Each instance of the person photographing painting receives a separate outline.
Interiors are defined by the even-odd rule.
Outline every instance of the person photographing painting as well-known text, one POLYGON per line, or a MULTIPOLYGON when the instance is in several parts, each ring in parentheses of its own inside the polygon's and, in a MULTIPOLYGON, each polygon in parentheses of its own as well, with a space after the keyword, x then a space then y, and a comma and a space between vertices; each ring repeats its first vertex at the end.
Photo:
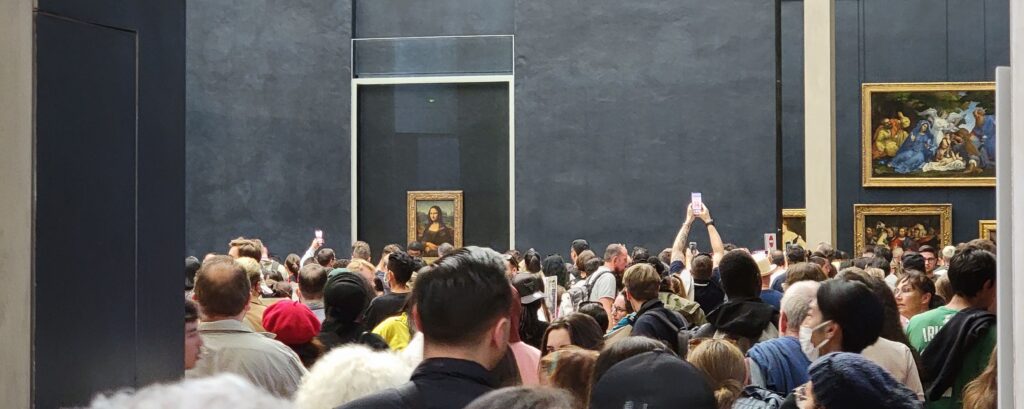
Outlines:
POLYGON ((435 205, 428 210, 428 219, 421 232, 417 240, 424 244, 426 256, 437 256, 438 247, 442 244, 447 243, 454 243, 453 235, 451 229, 445 225, 443 212, 440 207, 435 205))

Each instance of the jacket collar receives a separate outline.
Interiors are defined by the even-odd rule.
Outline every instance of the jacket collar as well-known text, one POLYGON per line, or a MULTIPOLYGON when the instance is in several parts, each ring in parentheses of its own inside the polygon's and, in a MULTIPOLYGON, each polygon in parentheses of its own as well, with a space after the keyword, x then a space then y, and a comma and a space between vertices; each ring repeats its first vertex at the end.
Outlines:
POLYGON ((492 374, 481 365, 476 362, 472 361, 450 358, 432 358, 423 361, 415 370, 411 377, 414 382, 417 378, 444 377, 454 377, 466 382, 478 383, 495 389, 499 386, 497 381, 492 374))
POLYGON ((254 332, 241 321, 233 319, 224 319, 225 320, 199 322, 198 329, 201 332, 235 332, 250 333, 254 332))

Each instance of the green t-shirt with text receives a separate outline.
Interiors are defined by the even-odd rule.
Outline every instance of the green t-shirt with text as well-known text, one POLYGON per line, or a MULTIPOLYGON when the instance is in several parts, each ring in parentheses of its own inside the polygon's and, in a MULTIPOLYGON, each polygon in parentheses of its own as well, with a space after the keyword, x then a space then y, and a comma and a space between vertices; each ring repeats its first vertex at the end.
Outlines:
POLYGON ((912 317, 908 324, 906 329, 908 338, 912 347, 920 354, 939 331, 958 311, 944 306, 939 307, 912 317))

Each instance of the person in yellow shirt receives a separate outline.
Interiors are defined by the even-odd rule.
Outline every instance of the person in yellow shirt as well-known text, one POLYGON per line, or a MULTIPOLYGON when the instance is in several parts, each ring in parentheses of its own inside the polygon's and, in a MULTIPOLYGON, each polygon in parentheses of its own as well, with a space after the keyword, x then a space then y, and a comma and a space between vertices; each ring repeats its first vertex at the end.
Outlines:
POLYGON ((406 348, 412 338, 415 331, 409 321, 408 314, 404 311, 402 314, 385 319, 373 329, 373 333, 382 337, 393 351, 400 351, 406 348))

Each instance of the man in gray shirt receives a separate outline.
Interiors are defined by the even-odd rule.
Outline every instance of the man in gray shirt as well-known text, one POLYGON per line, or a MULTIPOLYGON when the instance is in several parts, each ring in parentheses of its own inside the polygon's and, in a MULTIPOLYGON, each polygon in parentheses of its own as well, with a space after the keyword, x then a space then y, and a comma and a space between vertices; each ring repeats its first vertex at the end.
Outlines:
POLYGON ((629 256, 625 246, 621 244, 610 244, 606 249, 603 259, 605 264, 588 277, 587 280, 593 280, 591 284, 591 291, 587 301, 599 302, 605 310, 609 317, 613 316, 612 307, 617 294, 616 287, 616 274, 621 274, 629 263, 629 256))
POLYGON ((235 373, 279 397, 290 398, 298 388, 301 379, 307 372, 296 354, 287 346, 263 334, 254 332, 242 322, 249 305, 250 282, 243 268, 228 256, 215 256, 204 263, 196 275, 194 298, 201 307, 203 321, 199 325, 199 332, 204 344, 202 358, 193 369, 186 371, 186 378, 197 378, 222 373, 235 373))

